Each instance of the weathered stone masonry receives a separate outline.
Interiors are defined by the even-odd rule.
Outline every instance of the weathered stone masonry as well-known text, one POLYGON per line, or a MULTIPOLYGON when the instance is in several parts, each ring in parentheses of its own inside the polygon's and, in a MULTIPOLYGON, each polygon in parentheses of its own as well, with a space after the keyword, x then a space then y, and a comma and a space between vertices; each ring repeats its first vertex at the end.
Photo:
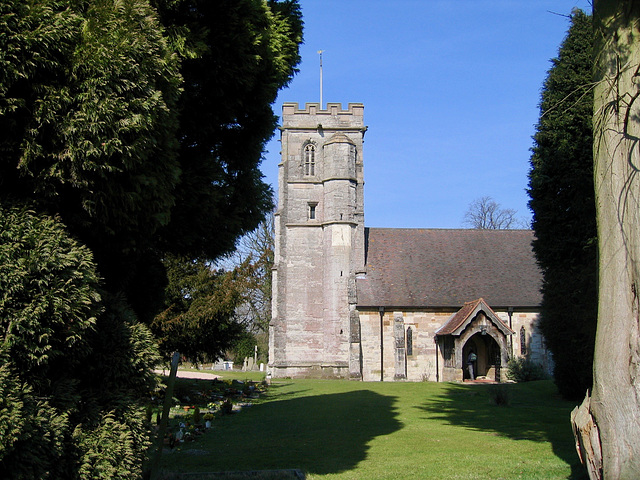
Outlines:
POLYGON ((350 360, 358 364, 353 370, 359 372, 359 325, 357 321, 355 279, 364 267, 363 141, 366 128, 363 122, 363 104, 350 104, 345 111, 337 104, 328 104, 325 111, 317 104, 308 104, 301 110, 297 104, 287 103, 283 107, 281 135, 282 161, 279 166, 279 191, 276 218, 276 246, 274 271, 273 312, 270 339, 270 368, 273 376, 349 376, 350 360))

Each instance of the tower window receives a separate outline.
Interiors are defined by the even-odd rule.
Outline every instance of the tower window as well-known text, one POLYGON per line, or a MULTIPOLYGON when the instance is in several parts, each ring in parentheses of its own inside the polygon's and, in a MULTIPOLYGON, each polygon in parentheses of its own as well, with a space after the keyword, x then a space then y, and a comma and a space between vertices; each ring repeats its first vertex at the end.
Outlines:
POLYGON ((304 149, 304 176, 315 176, 315 145, 311 144, 307 144, 304 149))
POLYGON ((311 202, 308 206, 308 216, 309 220, 315 220, 316 218, 316 204, 311 204, 311 202))

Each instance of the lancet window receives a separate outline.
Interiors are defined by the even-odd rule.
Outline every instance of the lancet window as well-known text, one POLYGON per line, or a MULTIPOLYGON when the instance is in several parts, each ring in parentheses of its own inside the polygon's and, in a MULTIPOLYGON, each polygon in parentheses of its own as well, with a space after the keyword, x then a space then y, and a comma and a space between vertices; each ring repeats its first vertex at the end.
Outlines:
POLYGON ((304 176, 315 176, 315 145, 308 143, 304 148, 304 176))

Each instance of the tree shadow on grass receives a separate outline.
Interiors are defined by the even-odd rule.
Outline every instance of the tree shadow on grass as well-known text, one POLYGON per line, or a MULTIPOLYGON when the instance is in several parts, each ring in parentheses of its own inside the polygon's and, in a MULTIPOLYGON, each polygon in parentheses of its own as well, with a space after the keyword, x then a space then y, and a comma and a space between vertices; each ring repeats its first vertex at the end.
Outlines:
POLYGON ((394 410, 395 397, 386 396, 364 389, 350 392, 290 398, 294 394, 288 391, 276 401, 266 402, 249 408, 241 413, 216 422, 213 432, 198 440, 196 448, 211 451, 212 455, 193 455, 186 462, 182 457, 173 459, 186 465, 178 465, 172 462, 171 455, 166 455, 165 468, 174 471, 210 471, 267 470, 296 468, 311 474, 325 474, 345 472, 352 469, 367 456, 368 444, 375 437, 389 434, 401 428, 402 424, 397 419, 394 410))
POLYGON ((588 477, 577 456, 570 423, 570 413, 574 406, 571 402, 564 401, 559 397, 555 385, 550 381, 541 381, 522 384, 507 384, 498 386, 505 389, 510 405, 500 406, 491 401, 491 389, 496 387, 489 385, 449 384, 443 395, 416 408, 423 410, 429 417, 446 421, 450 424, 484 432, 491 431, 514 440, 526 440, 538 442, 549 442, 555 455, 571 466, 571 480, 586 480, 588 477))

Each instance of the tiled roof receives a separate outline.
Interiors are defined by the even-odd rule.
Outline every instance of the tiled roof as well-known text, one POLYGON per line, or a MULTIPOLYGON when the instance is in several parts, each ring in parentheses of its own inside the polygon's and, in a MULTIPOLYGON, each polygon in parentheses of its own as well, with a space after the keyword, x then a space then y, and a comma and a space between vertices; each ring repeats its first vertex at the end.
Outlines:
POLYGON ((481 299, 474 301, 465 303, 463 307, 450 317, 450 318, 436 333, 440 335, 450 334, 454 332, 465 323, 465 322, 474 310, 481 299))
POLYGON ((513 334, 514 332, 501 320, 484 300, 481 298, 474 301, 465 303, 463 307, 459 311, 452 315, 448 321, 436 332, 437 335, 460 334, 460 329, 467 323, 472 320, 480 310, 484 311, 486 318, 493 322, 495 326, 506 334, 513 334))
POLYGON ((539 307, 541 299, 541 273, 536 263, 531 247, 533 232, 529 230, 430 229, 400 229, 366 228, 366 277, 357 279, 358 307, 454 307, 459 308, 472 299, 482 298, 494 308, 505 307, 539 307))

